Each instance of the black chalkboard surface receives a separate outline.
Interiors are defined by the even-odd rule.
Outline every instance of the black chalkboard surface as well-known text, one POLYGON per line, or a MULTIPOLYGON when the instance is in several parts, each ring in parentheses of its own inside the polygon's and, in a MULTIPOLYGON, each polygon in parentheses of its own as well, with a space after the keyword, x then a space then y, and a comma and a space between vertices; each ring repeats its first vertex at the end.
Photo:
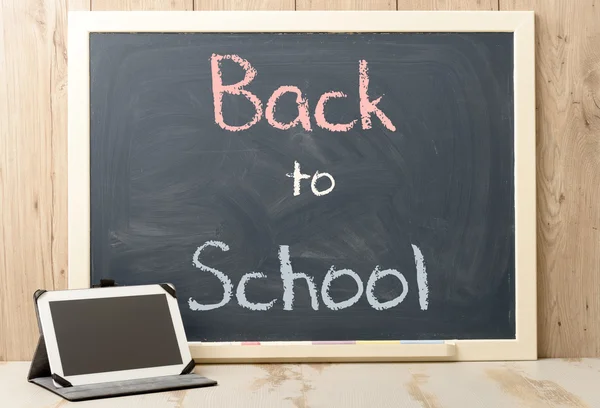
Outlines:
POLYGON ((513 33, 90 33, 90 161, 91 283, 107 277, 122 285, 170 282, 176 286, 188 340, 214 342, 493 339, 515 339, 515 235, 513 73, 513 33))

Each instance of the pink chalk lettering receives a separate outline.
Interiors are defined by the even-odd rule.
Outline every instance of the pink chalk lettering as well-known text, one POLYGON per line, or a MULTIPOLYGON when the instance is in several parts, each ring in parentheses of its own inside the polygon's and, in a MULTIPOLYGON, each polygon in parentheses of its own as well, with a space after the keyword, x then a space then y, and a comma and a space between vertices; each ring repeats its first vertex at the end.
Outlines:
POLYGON ((328 122, 325 117, 324 111, 326 102, 331 98, 340 98, 348 96, 342 92, 336 91, 331 91, 323 94, 320 98, 317 104, 315 111, 315 117, 317 125, 324 129, 334 132, 344 132, 349 131, 353 127, 357 120, 353 120, 352 122, 345 124, 333 124, 328 122))
POLYGON ((262 115, 262 103, 258 97, 242 87, 248 85, 255 77, 257 72, 248 61, 237 55, 224 55, 212 54, 211 60, 212 83, 215 121, 221 128, 231 131, 240 131, 249 129, 261 119, 262 115), (242 95, 254 105, 255 110, 255 114, 252 120, 241 126, 234 126, 226 124, 224 120, 222 108, 222 100, 224 92, 234 95, 242 95), (234 84, 228 85, 223 85, 222 77, 222 73, 220 69, 220 61, 229 59, 237 63, 244 69, 245 73, 243 80, 234 84))
POLYGON ((306 131, 312 131, 309 117, 308 104, 307 100, 303 97, 300 88, 293 86, 282 86, 275 90, 268 101, 266 109, 265 116, 269 124, 273 126, 275 129, 286 130, 296 126, 300 122, 306 131), (298 116, 292 121, 286 124, 276 120, 274 116, 276 109, 276 104, 280 96, 288 92, 296 93, 296 102, 298 109, 298 116))
POLYGON ((379 118, 384 126, 391 131, 395 131, 397 129, 391 121, 377 106, 381 99, 380 97, 372 101, 369 100, 368 90, 369 80, 367 62, 364 60, 360 60, 359 65, 359 85, 360 109, 363 129, 371 129, 371 120, 370 116, 373 112, 379 118))

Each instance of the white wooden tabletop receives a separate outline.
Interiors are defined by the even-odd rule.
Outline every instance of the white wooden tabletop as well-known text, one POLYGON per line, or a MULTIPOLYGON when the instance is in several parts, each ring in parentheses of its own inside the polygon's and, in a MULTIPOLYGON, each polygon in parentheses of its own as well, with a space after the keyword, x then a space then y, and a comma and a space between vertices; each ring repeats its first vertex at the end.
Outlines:
POLYGON ((600 407, 600 359, 576 359, 566 360, 552 359, 533 362, 503 363, 418 363, 361 364, 198 365, 195 372, 217 381, 218 385, 213 387, 71 403, 36 385, 28 383, 26 379, 29 362, 0 362, 0 406, 10 408, 108 407, 115 408, 197 408, 226 407, 245 408, 253 407, 270 408, 362 407, 371 408, 398 407, 414 408, 467 407, 479 408, 512 407, 569 408, 600 407))

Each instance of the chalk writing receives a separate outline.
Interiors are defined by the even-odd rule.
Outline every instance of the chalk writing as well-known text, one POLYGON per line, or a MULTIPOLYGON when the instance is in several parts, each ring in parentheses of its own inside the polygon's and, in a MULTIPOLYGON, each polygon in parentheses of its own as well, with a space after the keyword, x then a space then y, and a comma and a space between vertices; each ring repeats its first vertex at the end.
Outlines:
POLYGON ((229 251, 228 245, 219 241, 208 241, 200 247, 198 247, 193 256, 193 263, 195 267, 201 270, 209 272, 216 276, 220 281, 223 287, 224 294, 222 299, 219 303, 211 305, 206 305, 200 304, 190 299, 189 305, 192 310, 201 311, 206 311, 218 308, 228 303, 231 299, 233 286, 231 281, 227 275, 220 271, 202 264, 199 260, 200 253, 208 246, 216 247, 224 251, 229 251))
POLYGON ((321 295, 326 306, 332 310, 340 310, 351 306, 359 300, 363 293, 364 288, 363 283, 358 274, 349 269, 335 270, 335 266, 332 266, 327 273, 323 281, 321 295), (329 294, 329 290, 333 280, 344 275, 351 277, 357 283, 357 293, 350 298, 344 301, 335 303, 329 294))
POLYGON ((252 67, 248 61, 236 55, 217 55, 213 54, 211 60, 212 85, 213 89, 214 110, 215 120, 222 128, 231 131, 240 131, 249 129, 261 119, 262 115, 262 104, 259 98, 244 88, 247 85, 253 80, 258 72, 252 67), (255 110, 255 114, 251 120, 245 124, 240 126, 232 126, 225 123, 223 115, 222 99, 225 92, 234 95, 242 95, 254 105, 255 110), (229 59, 239 64, 245 71, 244 79, 234 84, 228 85, 223 85, 222 76, 219 65, 223 59, 229 59))
POLYGON ((425 267, 424 258, 420 250, 416 245, 412 245, 416 265, 417 273, 417 281, 419 292, 419 298, 420 306, 422 310, 427 310, 428 306, 428 286, 427 275, 425 267))
MULTIPOLYGON (((314 195, 318 196, 322 196, 330 193, 334 189, 335 185, 335 181, 332 175, 325 172, 321 173, 318 171, 316 171, 312 178, 311 185, 311 189, 314 195), (319 190, 316 185, 317 182, 320 177, 325 177, 329 179, 330 185, 327 189, 323 190, 319 190)), ((302 179, 309 179, 312 177, 309 175, 301 172, 300 164, 296 160, 294 163, 294 173, 287 173, 286 176, 294 179, 293 186, 293 195, 296 196, 300 195, 300 183, 302 179)))
MULTIPOLYGON (((257 76, 258 72, 249 61, 235 54, 229 55, 212 54, 210 60, 215 122, 223 129, 234 132, 247 130, 260 121, 263 115, 262 101, 246 88, 257 76), (223 111, 223 94, 242 96, 254 105, 254 116, 244 124, 236 126, 226 123, 223 111), (244 78, 236 83, 224 85, 221 64, 227 60, 237 63, 244 71, 244 78)), ((408 282, 402 273, 394 269, 381 270, 376 265, 367 282, 366 289, 359 275, 350 269, 337 269, 332 265, 325 275, 321 287, 321 296, 326 307, 332 310, 342 310, 356 304, 364 293, 369 304, 376 310, 384 310, 392 308, 403 302, 407 295, 409 288, 408 282), (375 288, 377 281, 386 276, 392 276, 398 279, 402 286, 402 292, 393 299, 382 302, 375 296, 375 288), (338 302, 334 301, 329 292, 333 281, 342 276, 347 276, 353 279, 357 286, 356 293, 349 298, 338 302)), ((275 129, 288 130, 299 125, 307 132, 312 131, 308 99, 307 101, 299 87, 288 85, 277 87, 268 99, 264 116, 269 124, 275 129), (276 118, 277 104, 281 96, 287 93, 295 94, 297 116, 289 122, 282 122, 276 118)), ((307 286, 312 309, 319 310, 318 290, 313 277, 305 273, 293 271, 288 245, 280 245, 278 254, 283 291, 283 310, 293 310, 294 302, 294 288, 297 281, 304 281, 307 286)), ((378 106, 382 97, 371 100, 369 94, 369 72, 367 60, 359 60, 358 75, 360 122, 363 130, 372 128, 371 116, 375 115, 386 129, 394 132, 397 128, 378 106)), ((233 284, 226 274, 199 262, 200 255, 204 249, 211 246, 228 252, 229 248, 225 243, 218 241, 209 241, 197 248, 193 258, 193 265, 202 271, 211 273, 221 282, 223 289, 223 296, 220 302, 208 305, 201 304, 190 297, 189 302, 190 309, 196 311, 207 311, 222 307, 232 299, 233 284)), ((310 187, 314 196, 325 196, 335 189, 335 178, 329 173, 316 171, 312 177, 308 174, 302 173, 300 163, 295 160, 293 173, 287 173, 285 176, 293 178, 293 196, 301 195, 301 181, 311 179, 310 187), (324 189, 316 187, 318 180, 324 177, 329 180, 330 186, 324 189)), ((314 113, 315 122, 320 128, 333 132, 346 132, 352 129, 359 121, 355 119, 346 123, 331 123, 326 117, 326 104, 331 99, 348 97, 343 91, 334 90, 325 92, 318 99, 314 113)), ((251 272, 243 275, 237 285, 236 298, 239 305, 244 308, 255 311, 265 311, 271 309, 278 300, 274 299, 267 303, 258 303, 250 301, 246 294, 247 285, 252 280, 268 278, 263 272, 251 272)), ((418 247, 412 245, 415 260, 417 285, 419 292, 419 303, 421 310, 428 310, 428 290, 427 275, 423 256, 418 247)))
POLYGON ((289 246, 285 245, 281 245, 279 251, 280 267, 281 277, 283 282, 284 294, 283 292, 284 310, 293 310, 294 292, 294 281, 298 279, 305 279, 309 290, 309 294, 311 298, 311 305, 314 310, 318 310, 319 305, 318 302, 316 286, 312 277, 304 273, 294 273, 292 267, 289 254, 289 246))
POLYGON ((248 273, 242 276, 238 285, 236 293, 236 297, 239 305, 248 309, 257 311, 266 310, 270 309, 275 303, 277 299, 273 299, 270 303, 254 303, 247 300, 245 292, 246 283, 251 279, 266 278, 266 276, 264 273, 256 272, 251 272, 253 273, 248 273))
MULTIPOLYGON (((257 77, 258 73, 249 61, 235 54, 229 55, 212 54, 210 61, 215 122, 222 128, 229 131, 236 132, 249 129, 261 120, 263 113, 263 104, 259 97, 245 88, 257 77), (255 111, 253 117, 246 123, 238 126, 230 125, 225 122, 223 111, 223 94, 242 96, 252 103, 255 111), (244 77, 240 82, 224 85, 221 65, 226 59, 236 63, 244 70, 244 77)), ((287 130, 295 127, 300 124, 305 131, 309 132, 313 130, 310 121, 309 102, 297 86, 285 85, 277 88, 268 99, 265 114, 268 123, 276 129, 287 130), (277 103, 280 97, 286 93, 295 93, 298 113, 295 119, 287 123, 283 123, 275 118, 277 103)), ((368 64, 366 60, 360 60, 358 71, 359 104, 362 129, 366 130, 372 128, 371 115, 375 115, 386 129, 394 132, 396 128, 392 122, 378 106, 383 96, 381 96, 371 101, 368 93, 369 81, 368 64)), ((325 109, 327 101, 333 98, 347 98, 346 92, 335 90, 322 93, 318 100, 314 112, 315 123, 321 128, 333 132, 346 132, 352 129, 358 121, 358 118, 347 123, 331 123, 326 118, 325 109)))
POLYGON ((399 271, 392 269, 388 269, 380 271, 378 266, 376 266, 374 271, 370 276, 367 285, 366 296, 369 303, 375 310, 385 310, 396 306, 402 302, 406 296, 408 291, 408 284, 405 277, 399 271), (377 280, 388 275, 392 275, 399 279, 403 286, 403 290, 401 294, 395 298, 381 304, 374 294, 375 284, 377 280))
POLYGON ((303 97, 300 89, 294 86, 280 86, 272 95, 268 101, 265 115, 269 124, 277 129, 286 130, 296 126, 300 122, 306 131, 310 131, 312 130, 310 122, 308 106, 307 100, 303 97), (280 122, 275 119, 276 103, 280 96, 288 92, 297 93, 296 101, 298 109, 298 116, 292 121, 286 124, 280 122))
MULTIPOLYGON (((369 278, 365 289, 360 276, 355 272, 349 269, 342 269, 338 270, 332 265, 325 275, 321 287, 321 297, 326 307, 331 310, 341 310, 352 306, 357 303, 364 293, 368 302, 374 310, 382 310, 391 309, 403 302, 407 295, 409 288, 408 281, 402 273, 394 269, 381 270, 376 265, 369 278), (377 281, 386 276, 392 276, 398 279, 402 285, 402 292, 393 299, 382 302, 375 296, 375 288, 377 281), (333 281, 342 276, 347 276, 353 279, 357 286, 356 294, 345 300, 337 302, 329 294, 333 281)), ((303 281, 307 286, 313 311, 319 310, 319 302, 317 286, 313 277, 305 273, 293 271, 288 245, 279 245, 278 256, 280 264, 280 273, 283 289, 283 310, 292 311, 295 298, 294 289, 297 281, 303 281)), ((223 272, 202 264, 199 260, 201 253, 208 247, 216 247, 225 252, 229 250, 229 246, 221 241, 209 241, 197 248, 193 256, 193 265, 202 271, 211 273, 221 282, 223 289, 223 298, 219 303, 206 305, 202 304, 190 297, 188 301, 189 308, 194 311, 207 311, 219 308, 227 304, 231 300, 233 285, 228 276, 223 272)), ((236 293, 237 302, 241 307, 254 311, 267 311, 275 305, 278 299, 276 298, 267 303, 257 303, 249 301, 246 294, 247 285, 251 280, 266 279, 267 275, 261 272, 249 272, 242 276, 237 286, 236 293)), ((419 290, 419 303, 423 311, 428 309, 428 288, 427 279, 423 256, 420 250, 416 245, 412 245, 417 269, 417 278, 419 290)))

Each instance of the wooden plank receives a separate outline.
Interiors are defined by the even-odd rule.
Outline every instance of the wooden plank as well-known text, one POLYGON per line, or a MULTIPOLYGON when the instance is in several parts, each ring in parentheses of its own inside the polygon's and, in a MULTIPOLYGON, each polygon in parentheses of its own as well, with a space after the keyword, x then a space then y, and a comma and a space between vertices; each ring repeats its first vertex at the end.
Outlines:
POLYGON ((397 0, 398 10, 498 10, 498 0, 397 0))
POLYGON ((68 11, 89 11, 91 8, 91 0, 68 0, 68 11))
POLYGON ((148 11, 189 10, 189 11, 193 10, 193 0, 91 0, 91 10, 96 11, 117 10, 128 11, 143 10, 148 11))
POLYGON ((286 10, 295 10, 295 0, 194 0, 194 9, 197 10, 275 10, 279 11, 286 10))
POLYGON ((53 18, 56 24, 52 37, 48 44, 50 55, 50 93, 51 111, 50 109, 52 152, 51 162, 52 168, 52 204, 50 240, 52 260, 52 277, 55 289, 66 289, 68 285, 67 279, 68 263, 67 249, 68 245, 68 214, 67 197, 68 193, 67 160, 67 137, 68 133, 67 124, 68 115, 67 102, 67 63, 68 59, 67 44, 67 34, 68 22, 67 15, 68 7, 67 0, 60 0, 61 7, 55 14, 53 18))
POLYGON ((600 263, 600 191, 600 145, 597 140, 600 129, 600 22, 600 3, 595 0, 501 0, 501 10, 536 10, 537 103, 538 241, 538 264, 539 350, 542 356, 600 356, 600 275, 597 270, 600 263))
POLYGON ((299 10, 396 10, 396 0, 315 0, 296 0, 296 9, 299 10))
POLYGON ((5 0, 0 7, 2 30, 0 73, 0 125, 2 137, 0 141, 0 202, 1 232, 0 256, 2 273, 0 296, 2 300, 2 359, 29 359, 33 353, 38 334, 32 299, 33 292, 38 288, 49 289, 66 287, 66 239, 66 174, 65 170, 66 138, 66 55, 64 41, 66 17, 66 0, 58 0, 44 3, 34 0, 5 0))
MULTIPOLYGON (((0 30, 0 133, 1 136, 0 141, 0 219, 1 223, 0 228, 2 242, 0 244, 0 333, 4 333, 0 340, 0 361, 7 360, 7 349, 9 337, 8 332, 8 326, 9 306, 6 294, 11 289, 8 285, 9 273, 7 266, 7 255, 8 249, 5 244, 7 236, 5 224, 8 220, 4 217, 7 211, 8 198, 5 193, 6 164, 8 163, 8 153, 5 148, 10 143, 7 136, 9 132, 8 120, 3 120, 8 114, 8 73, 7 66, 8 62, 6 58, 8 44, 5 37, 4 21, 5 17, 8 13, 8 4, 0 1, 0 21, 2 26, 0 30)), ((14 157, 14 153, 10 156, 14 157)))

